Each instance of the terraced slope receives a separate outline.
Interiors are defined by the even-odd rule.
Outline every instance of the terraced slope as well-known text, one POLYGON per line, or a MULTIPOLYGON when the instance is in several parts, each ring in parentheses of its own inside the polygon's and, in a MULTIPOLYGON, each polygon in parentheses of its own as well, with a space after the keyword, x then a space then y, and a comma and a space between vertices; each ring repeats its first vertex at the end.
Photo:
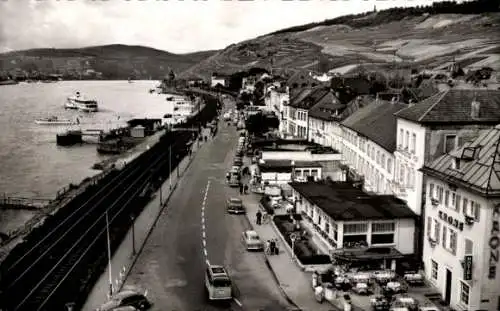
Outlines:
MULTIPOLYGON (((405 18, 401 20, 371 27, 356 28, 345 25, 319 26, 308 30, 267 35, 232 45, 186 70, 182 75, 197 73, 208 77, 213 72, 231 72, 256 66, 266 67, 296 69, 324 70, 359 63, 381 66, 395 62, 409 64, 415 66, 437 67, 451 61, 453 56, 468 66, 489 66, 500 70, 500 13, 491 13, 480 15, 464 15, 456 14, 426 15, 405 18)), ((360 19, 375 19, 377 12, 365 16, 360 19)))

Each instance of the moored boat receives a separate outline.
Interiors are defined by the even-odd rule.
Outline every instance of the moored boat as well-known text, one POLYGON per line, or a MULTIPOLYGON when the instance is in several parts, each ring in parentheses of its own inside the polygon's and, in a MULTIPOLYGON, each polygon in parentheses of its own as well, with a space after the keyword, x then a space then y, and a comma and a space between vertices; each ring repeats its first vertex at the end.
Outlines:
POLYGON ((76 121, 75 121, 68 119, 61 119, 56 116, 49 116, 51 117, 36 119, 35 122, 36 124, 43 125, 72 125, 79 124, 79 120, 77 117, 76 121))
POLYGON ((81 92, 75 92, 77 93, 73 96, 68 97, 65 106, 66 109, 77 109, 84 112, 97 112, 98 110, 98 105, 96 100, 92 99, 88 99, 84 97, 79 93, 81 92))

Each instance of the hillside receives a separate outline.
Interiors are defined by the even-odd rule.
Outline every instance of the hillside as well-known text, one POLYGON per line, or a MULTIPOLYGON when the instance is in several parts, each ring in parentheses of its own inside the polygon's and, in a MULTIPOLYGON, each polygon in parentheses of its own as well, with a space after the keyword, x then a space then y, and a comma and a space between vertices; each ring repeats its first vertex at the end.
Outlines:
POLYGON ((43 72, 45 74, 57 73, 62 74, 67 78, 80 77, 83 72, 86 78, 92 78, 93 72, 101 72, 104 79, 126 79, 130 77, 136 79, 161 79, 171 70, 178 73, 202 61, 217 51, 208 51, 185 54, 175 54, 143 46, 116 45, 97 46, 74 49, 33 49, 0 54, 0 71, 25 71, 29 73, 43 72))
POLYGON ((500 16, 498 3, 490 0, 456 4, 452 2, 438 3, 428 7, 408 8, 397 8, 381 11, 341 17, 327 21, 294 27, 232 45, 186 70, 182 75, 186 76, 195 73, 207 76, 212 72, 220 72, 229 73, 254 67, 273 68, 274 71, 287 71, 304 69, 323 72, 334 69, 339 72, 353 71, 360 63, 364 69, 389 68, 397 63, 400 67, 419 67, 436 68, 447 64, 455 57, 464 66, 489 66, 500 70, 500 16), (479 14, 458 14, 462 12, 470 12, 479 14))

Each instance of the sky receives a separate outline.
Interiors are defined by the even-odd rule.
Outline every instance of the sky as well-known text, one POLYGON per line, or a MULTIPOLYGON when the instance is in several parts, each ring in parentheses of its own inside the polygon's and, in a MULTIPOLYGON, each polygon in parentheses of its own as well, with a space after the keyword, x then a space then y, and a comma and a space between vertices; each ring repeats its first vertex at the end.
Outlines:
POLYGON ((233 0, 38 0, 0 0, 0 52, 33 48, 71 48, 109 44, 143 45, 175 53, 187 53, 205 50, 222 49, 231 44, 250 39, 287 27, 321 21, 339 16, 364 12, 373 10, 375 5, 378 10, 394 7, 425 5, 432 4, 432 0, 271 0, 237 1, 233 0))

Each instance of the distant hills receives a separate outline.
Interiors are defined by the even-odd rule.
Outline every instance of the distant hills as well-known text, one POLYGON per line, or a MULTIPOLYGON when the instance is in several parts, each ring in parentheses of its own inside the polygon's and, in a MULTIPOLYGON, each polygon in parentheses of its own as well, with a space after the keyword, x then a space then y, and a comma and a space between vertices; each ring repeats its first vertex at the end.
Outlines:
POLYGON ((273 33, 231 45, 188 69, 182 74, 187 76, 195 73, 207 76, 212 72, 229 73, 255 67, 264 67, 278 73, 302 70, 322 72, 341 67, 339 71, 344 72, 361 68, 370 70, 389 69, 395 66, 417 68, 435 68, 449 63, 454 57, 468 66, 489 66, 500 69, 500 11, 499 0, 480 0, 458 3, 450 1, 435 3, 429 6, 390 9, 340 17, 320 22, 297 26, 277 31, 273 33))
POLYGON ((133 46, 117 44, 112 45, 96 46, 72 49, 57 49, 47 48, 16 51, 0 54, 0 71, 12 73, 14 71, 17 75, 27 72, 31 74, 61 74, 65 78, 93 78, 100 77, 104 79, 160 79, 164 77, 172 70, 176 73, 182 72, 217 52, 215 51, 207 51, 185 54, 175 54, 143 46, 133 46))
POLYGON ((0 54, 0 72, 15 71, 34 73, 41 72, 58 73, 67 78, 140 79, 162 79, 172 69, 178 78, 187 78, 195 76, 208 78, 213 72, 229 74, 255 67, 265 68, 276 73, 291 73, 301 70, 325 72, 333 69, 340 73, 367 70, 381 70, 386 72, 394 68, 434 69, 449 65, 454 59, 463 67, 480 67, 485 66, 500 70, 500 8, 498 0, 479 0, 459 3, 451 1, 434 3, 430 6, 389 9, 339 17, 320 22, 297 26, 277 31, 273 33, 237 43, 218 51, 208 51, 186 54, 175 54, 143 46, 113 45, 99 46, 76 49, 36 49, 0 54))

